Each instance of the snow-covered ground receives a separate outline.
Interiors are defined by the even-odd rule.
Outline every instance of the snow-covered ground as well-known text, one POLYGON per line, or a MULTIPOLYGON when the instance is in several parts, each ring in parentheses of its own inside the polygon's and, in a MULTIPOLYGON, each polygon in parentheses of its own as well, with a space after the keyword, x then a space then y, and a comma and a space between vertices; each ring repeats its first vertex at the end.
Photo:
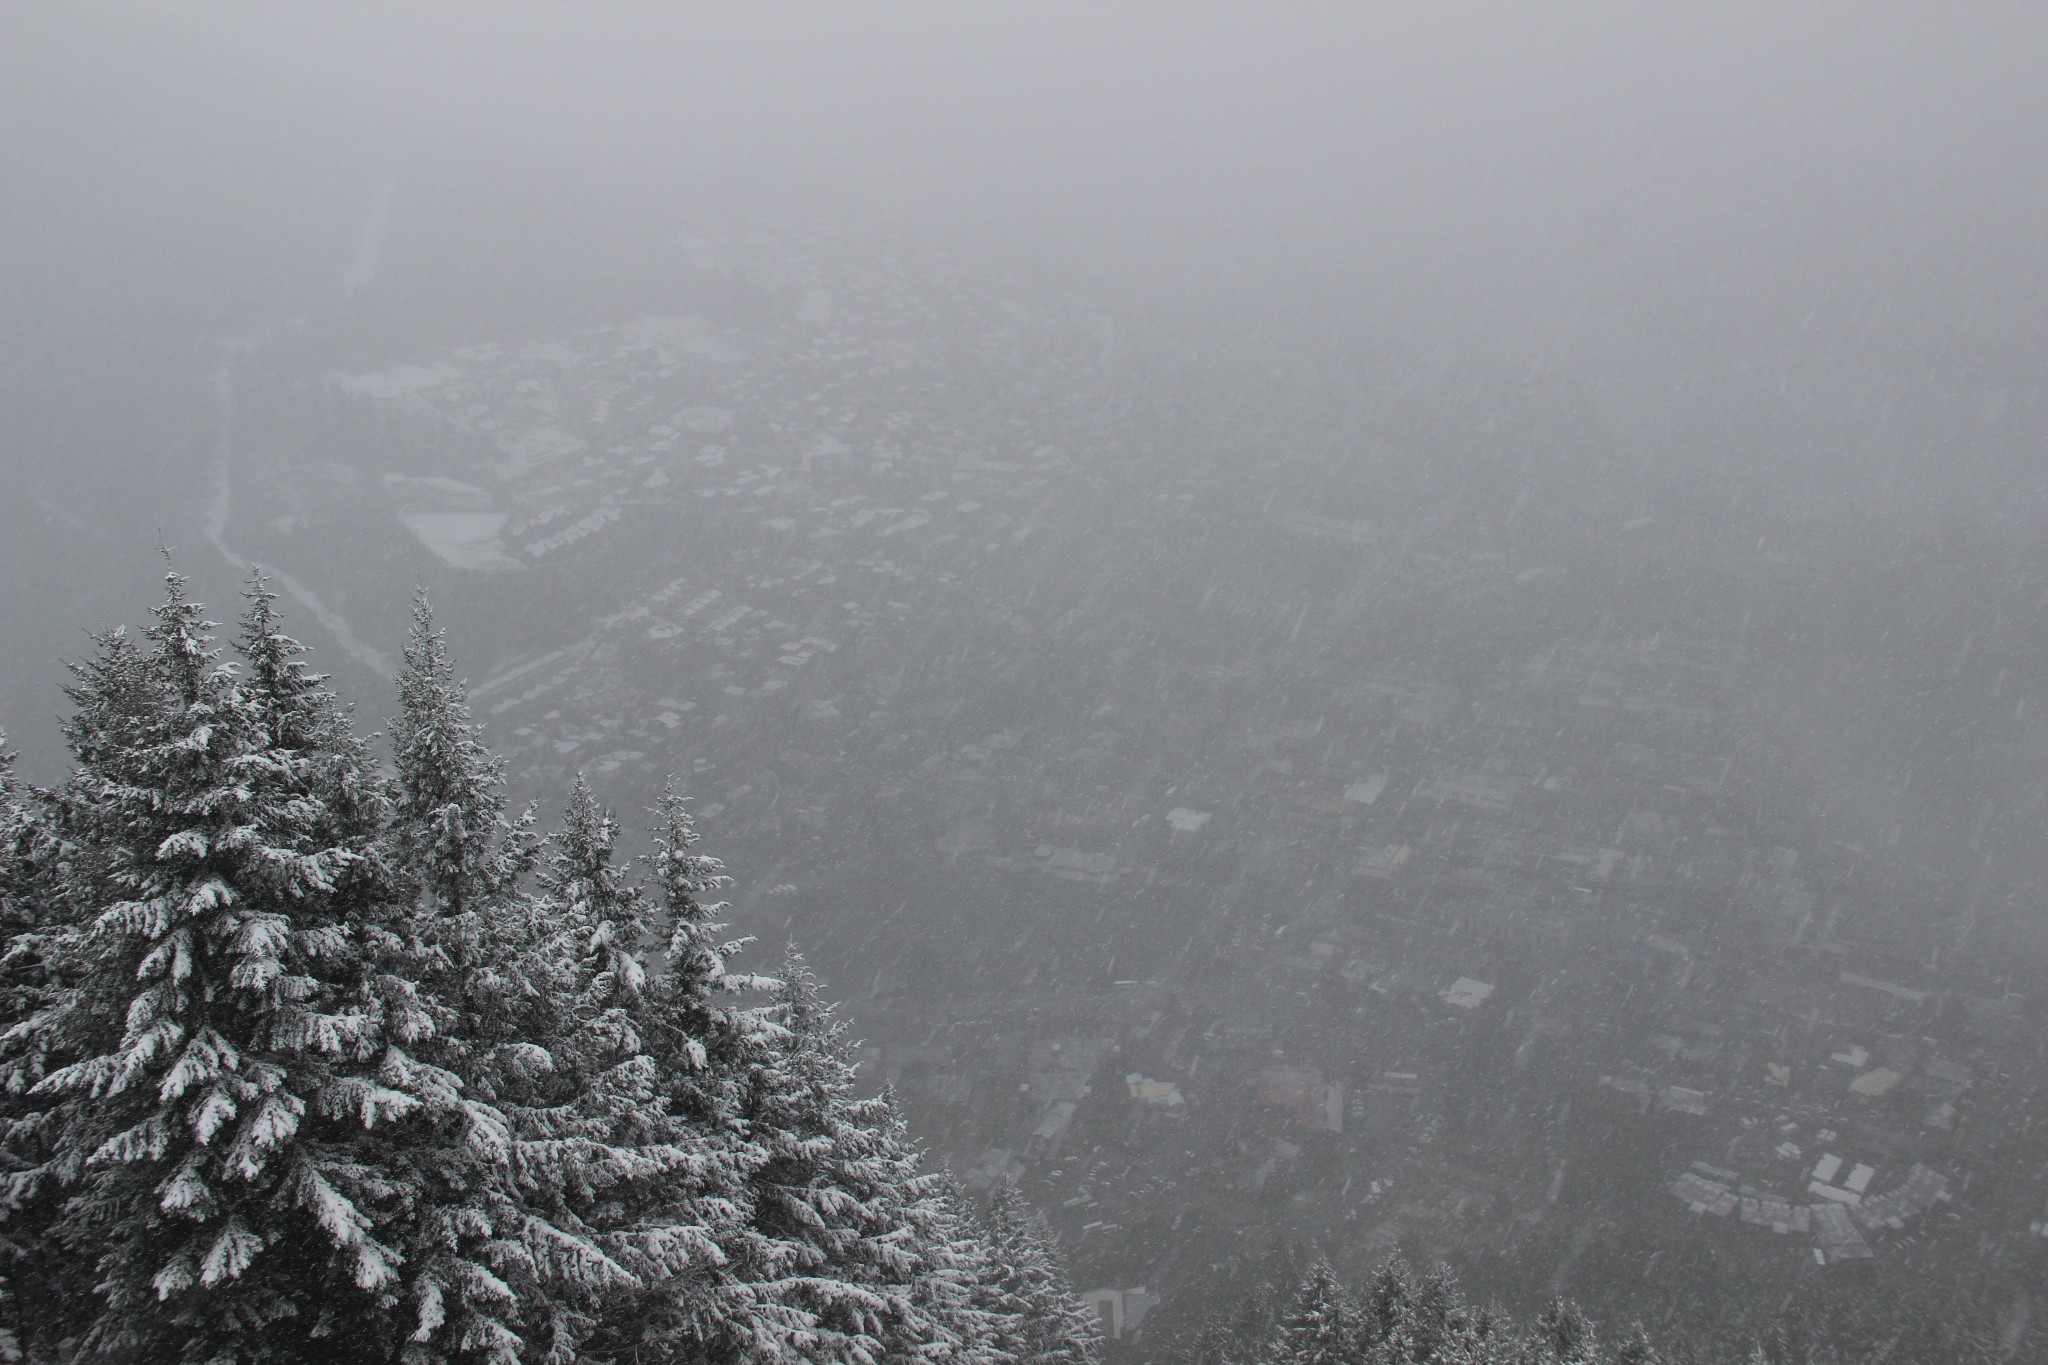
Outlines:
POLYGON ((424 511, 400 513, 400 521, 425 547, 450 566, 466 570, 487 570, 517 567, 517 562, 505 554, 499 536, 509 516, 503 512, 452 512, 424 511))
POLYGON ((335 373, 330 376, 333 382, 345 392, 362 397, 387 400, 400 398, 436 387, 458 377, 459 372, 453 364, 444 361, 430 366, 401 365, 386 371, 351 375, 335 373))

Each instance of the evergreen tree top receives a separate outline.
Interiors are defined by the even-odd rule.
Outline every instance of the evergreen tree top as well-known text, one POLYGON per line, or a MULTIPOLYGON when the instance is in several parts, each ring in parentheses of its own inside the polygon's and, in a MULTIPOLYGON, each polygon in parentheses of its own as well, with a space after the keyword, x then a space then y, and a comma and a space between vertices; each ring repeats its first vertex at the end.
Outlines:
MULTIPOLYGON (((337 806, 335 792, 376 786, 367 772, 332 782, 336 770, 365 765, 343 722, 317 763, 278 750, 268 701, 219 659, 208 625, 173 573, 140 657, 110 636, 96 665, 78 670, 77 769, 53 800, 86 857, 73 862, 61 893, 76 913, 71 932, 53 943, 56 974, 75 984, 14 1025, 7 1044, 50 1063, 32 1091, 43 1159, 21 1172, 26 1184, 68 1187, 67 1217, 107 1230, 103 1288, 109 1310, 94 1332, 107 1347, 181 1334, 198 1349, 225 1349, 238 1333, 200 1308, 206 1290, 227 1291, 259 1323, 281 1312, 292 1294, 279 1269, 306 1253, 352 1291, 380 1295, 394 1284, 402 1256, 374 1227, 383 1182, 328 1154, 334 1128, 371 1131, 422 1109, 424 1073, 388 1066, 384 1002, 364 975, 355 929, 375 898, 377 805, 337 806)), ((269 649, 278 632, 261 629, 253 643, 269 649)))
MULTIPOLYGON (((435 913, 458 922, 482 906, 499 922, 500 937, 512 932, 503 922, 511 908, 508 897, 539 856, 535 808, 530 805, 514 820, 505 818, 503 762, 486 748, 446 653, 443 634, 434 627, 430 605, 423 590, 416 598, 398 686, 401 707, 390 728, 396 770, 395 795, 399 817, 392 839, 435 913)), ((473 961, 475 943, 450 948, 458 959, 473 961)), ((475 925, 465 932, 472 941, 483 931, 475 925)))
POLYGON ((731 984, 746 990, 771 984, 756 977, 728 983, 725 961, 744 944, 716 940, 725 926, 713 918, 726 908, 726 902, 705 899, 733 883, 719 860, 693 851, 699 837, 685 799, 671 778, 663 788, 654 813, 653 850, 642 859, 651 872, 669 922, 668 969, 673 985, 694 996, 731 984))
POLYGON ((271 713, 275 740, 292 747, 316 738, 314 734, 301 733, 300 726, 315 715, 325 719, 335 706, 332 694, 323 690, 324 676, 313 672, 306 661, 306 646, 284 632, 274 607, 278 595, 269 589, 266 577, 258 570, 253 572, 243 594, 247 605, 241 621, 237 642, 240 653, 250 666, 250 689, 271 713))
POLYGON ((1000 1282, 1020 1318, 1015 1338, 1004 1344, 1019 1361, 1034 1365, 1092 1365, 1099 1359, 1099 1334, 1096 1323, 1082 1305, 1063 1266, 1052 1234, 1041 1215, 1013 1185, 999 1185, 992 1195, 988 1222, 998 1261, 1007 1268, 1000 1282))
POLYGON ((463 684, 458 680, 447 653, 444 632, 436 629, 428 596, 423 589, 416 595, 398 683, 401 710, 391 727, 402 805, 415 816, 455 806, 474 829, 502 808, 503 763, 483 745, 480 729, 472 718, 463 684))
POLYGON ((186 597, 186 577, 168 568, 164 576, 165 600, 152 610, 153 622, 143 633, 155 646, 155 655, 161 663, 177 696, 189 705, 199 700, 208 687, 218 685, 225 671, 218 667, 220 651, 212 642, 217 623, 204 620, 203 608, 186 597))
POLYGON ((789 1032, 800 1037, 835 1042, 843 1035, 844 1025, 836 1019, 833 1007, 822 998, 815 974, 793 941, 785 944, 782 969, 777 979, 775 1007, 778 1019, 789 1032))
POLYGON ((1364 1344, 1358 1311, 1326 1259, 1316 1259, 1280 1322, 1276 1347, 1273 1356, 1274 1365, 1351 1365, 1364 1344))
POLYGON ((1661 1365, 1663 1358, 1654 1346, 1641 1323, 1636 1323, 1615 1348, 1613 1354, 1614 1365, 1661 1365))
POLYGON ((551 916, 575 942, 573 952, 583 969, 593 1005, 604 1009, 642 996, 647 974, 641 956, 647 947, 652 913, 642 889, 614 859, 618 834, 617 819, 598 802, 581 774, 573 784, 559 830, 538 879, 551 916))
POLYGON ((1378 1268, 1363 1298, 1362 1309, 1363 1340, 1369 1345, 1377 1345, 1393 1338, 1404 1329, 1413 1315, 1415 1295, 1412 1271, 1405 1260, 1397 1254, 1386 1261, 1378 1268))
POLYGON ((1554 1297, 1539 1316, 1536 1326, 1538 1341, 1558 1365, 1598 1365, 1601 1354, 1594 1327, 1582 1310, 1570 1300, 1554 1297))

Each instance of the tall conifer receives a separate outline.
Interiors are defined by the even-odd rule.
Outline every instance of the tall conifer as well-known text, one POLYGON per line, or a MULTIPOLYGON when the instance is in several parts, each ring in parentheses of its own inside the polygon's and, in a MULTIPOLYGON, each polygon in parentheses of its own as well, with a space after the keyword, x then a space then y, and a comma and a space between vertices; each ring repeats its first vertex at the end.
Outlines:
POLYGON ((1636 1323, 1615 1348, 1613 1354, 1614 1365, 1661 1365, 1663 1358, 1652 1343, 1641 1323, 1636 1323))
POLYGON ((1601 1354, 1593 1324, 1575 1302, 1559 1297, 1550 1301, 1537 1319, 1535 1334, 1538 1344, 1547 1353, 1545 1359, 1558 1365, 1597 1365, 1601 1354))
POLYGON ((923 1338, 898 1341, 891 1359, 944 1362, 954 1365, 1006 1365, 1012 1358, 1002 1344, 1018 1334, 1018 1311, 1002 1287, 1003 1270, 987 1230, 950 1172, 924 1177, 909 1220, 917 1237, 920 1265, 913 1287, 913 1302, 926 1329, 923 1338))
POLYGON ((1410 1353, 1409 1345, 1413 1337, 1415 1298, 1412 1272, 1404 1259, 1396 1254, 1380 1265, 1361 1299, 1361 1331, 1369 1360, 1405 1361, 1410 1353))
MULTIPOLYGON (((0 733, 0 937, 6 948, 0 958, 0 1030, 8 1029, 46 1006, 60 982, 52 976, 44 942, 54 923, 60 841, 44 810, 18 789, 13 776, 13 756, 0 733)), ((73 1300, 80 1267, 66 1263, 63 1248, 48 1235, 56 1199, 54 1187, 21 1189, 21 1198, 0 1197, 0 1359, 19 1358, 22 1342, 80 1320, 73 1300)), ((0 1142, 0 1173, 9 1176, 33 1166, 44 1150, 33 1132, 8 1133, 17 1121, 33 1122, 38 1106, 20 1093, 41 1077, 32 1069, 12 1077, 13 1085, 0 1091, 0 1133, 15 1139, 0 1142)))
POLYGON ((896 1139, 889 1100, 856 1096, 853 1065, 847 1055, 843 1029, 801 956, 789 949, 770 1015, 778 1033, 754 1065, 746 1111, 750 1132, 766 1158, 750 1180, 755 1229, 762 1237, 768 1288, 776 1303, 793 1312, 784 1349, 805 1360, 871 1362, 884 1358, 887 1341, 903 1333, 914 1310, 908 1290, 919 1266, 913 1242, 902 1215, 903 1182, 915 1165, 896 1139))
POLYGON ((686 806, 671 781, 656 807, 651 852, 641 859, 650 876, 643 927, 665 918, 668 950, 631 1002, 632 1021, 653 1072, 648 1107, 670 1140, 688 1154, 687 1164, 662 1182, 638 1216, 647 1227, 665 1230, 638 1261, 644 1283, 595 1341, 599 1350, 618 1339, 621 1359, 694 1359, 705 1353, 773 1352, 805 1320, 758 1283, 775 1259, 771 1241, 752 1225, 750 1181, 767 1157, 743 1119, 750 1067, 769 1050, 771 1029, 758 1009, 739 1004, 739 994, 772 985, 769 979, 731 973, 727 964, 742 944, 720 940, 722 903, 708 899, 731 883, 717 860, 694 851, 697 836, 686 806))
POLYGON ((1354 1365, 1363 1346, 1358 1311, 1327 1261, 1320 1258, 1312 1264, 1298 1292, 1281 1319, 1271 1357, 1274 1365, 1354 1365))
POLYGON ((534 811, 530 806, 515 819, 506 818, 503 762, 485 746, 447 652, 444 633, 436 629, 427 595, 416 595, 398 684, 400 708, 391 725, 400 821, 408 836, 410 860, 426 894, 444 916, 457 916, 508 891, 532 865, 536 852, 534 811))
POLYGON ((298 750, 277 740, 264 703, 219 659, 207 624, 174 573, 141 653, 113 640, 80 675, 80 712, 72 726, 77 769, 57 799, 68 835, 86 850, 67 894, 78 920, 55 952, 72 987, 9 1033, 15 1075, 51 1063, 34 1090, 49 1106, 36 1120, 47 1154, 17 1178, 24 1185, 52 1179, 65 1189, 62 1234, 96 1249, 103 1305, 90 1340, 160 1358, 316 1359, 345 1330, 377 1339, 399 1291, 399 1261, 385 1226, 404 1201, 391 1173, 357 1161, 350 1135, 402 1120, 423 1104, 410 1076, 385 1066, 381 1003, 364 992, 349 910, 375 895, 375 801, 356 819, 336 817, 298 750))
POLYGON ((999 1185, 991 1199, 988 1220, 996 1257, 1007 1272, 1001 1281, 1018 1316, 1014 1337, 1004 1344, 1023 1365, 1091 1365, 1098 1359, 1100 1333, 1075 1292, 1044 1219, 1013 1186, 999 1185))

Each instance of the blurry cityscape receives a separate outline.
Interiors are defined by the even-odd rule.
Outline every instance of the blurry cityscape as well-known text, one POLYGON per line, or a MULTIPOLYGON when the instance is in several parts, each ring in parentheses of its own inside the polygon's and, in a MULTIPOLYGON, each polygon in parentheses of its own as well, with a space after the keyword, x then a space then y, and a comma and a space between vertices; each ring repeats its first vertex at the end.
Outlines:
POLYGON ((1267 334, 1114 307, 1029 274, 871 232, 760 221, 693 226, 668 242, 668 313, 419 351, 288 325, 222 347, 215 544, 276 569, 376 669, 416 584, 427 584, 517 792, 553 803, 580 771, 633 823, 672 771, 738 882, 733 917, 766 960, 793 936, 847 1004, 870 1080, 896 1088, 922 1141, 972 1186, 1019 1180, 1053 1218, 1082 1283, 1131 1357, 1200 1314, 1261 1247, 1313 1244, 1356 1279, 1392 1248, 1453 1261, 1475 1291, 1529 1304, 1562 1286, 1608 1317, 1701 1325, 1790 1301, 1937 1303, 1962 1293, 2009 1314, 2048 1260, 2042 1001, 2048 558, 1954 518, 1903 528, 1787 504, 1758 482, 1637 459, 1565 376, 1459 356, 1363 355, 1300 330, 1267 334))

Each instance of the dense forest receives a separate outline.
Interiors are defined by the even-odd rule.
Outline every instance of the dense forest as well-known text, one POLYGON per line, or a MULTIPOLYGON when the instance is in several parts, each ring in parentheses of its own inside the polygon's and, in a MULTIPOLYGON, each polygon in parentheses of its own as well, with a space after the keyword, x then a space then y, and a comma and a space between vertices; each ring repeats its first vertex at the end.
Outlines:
MULTIPOLYGON (((231 659, 175 572, 147 629, 103 631, 68 687, 71 774, 50 790, 4 781, 4 1148, 5 1359, 59 1361, 963 1361, 1077 1365, 1099 1357, 1098 1327, 1074 1291, 1044 1220, 1009 1186, 979 1206, 946 1173, 927 1171, 890 1098, 861 1087, 843 1025, 793 946, 773 975, 736 972, 714 897, 730 880, 697 843, 686 801, 669 788, 636 868, 619 854, 620 823, 579 778, 552 833, 505 802, 501 764, 484 745, 424 597, 416 605, 385 764, 282 626, 262 577, 251 581, 231 659)), ((1609 1358, 1577 1310, 1559 1303, 1529 1329, 1465 1304, 1448 1278, 1388 1265, 1356 1304, 1322 1263, 1207 1325, 1189 1358, 1207 1362, 1639 1361, 1654 1358, 1636 1338, 1609 1358)))

